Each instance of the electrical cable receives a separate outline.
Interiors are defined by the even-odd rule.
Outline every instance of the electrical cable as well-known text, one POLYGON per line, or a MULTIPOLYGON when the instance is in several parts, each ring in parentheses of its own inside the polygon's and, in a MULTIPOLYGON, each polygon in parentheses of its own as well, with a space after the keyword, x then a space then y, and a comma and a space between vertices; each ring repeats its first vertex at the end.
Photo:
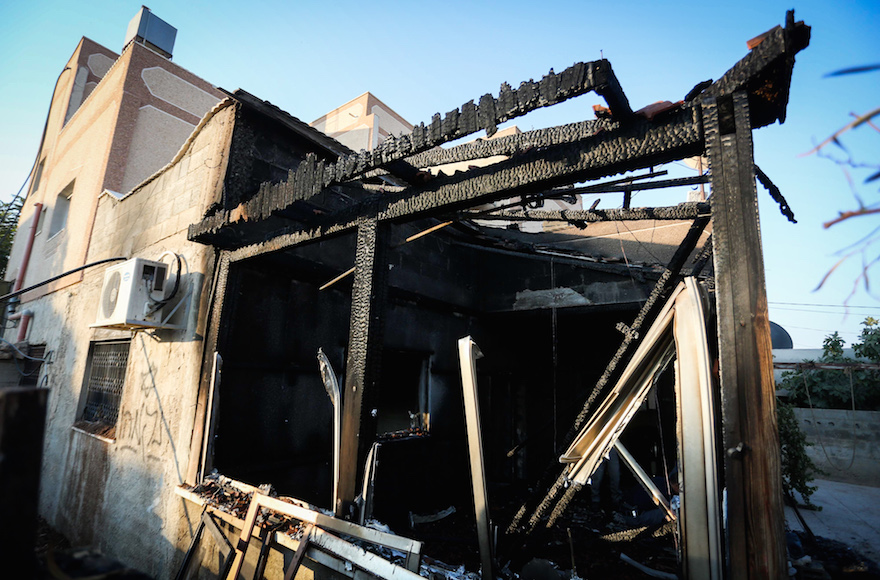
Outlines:
POLYGON ((12 343, 4 338, 0 337, 0 341, 7 344, 15 351, 24 358, 30 360, 43 363, 44 362, 48 362, 49 358, 44 356, 44 358, 36 358, 25 354, 21 351, 12 343))
MULTIPOLYGON (((175 257, 177 264, 177 270, 174 285, 170 294, 161 300, 154 300, 150 297, 150 302, 154 305, 150 310, 150 314, 154 313, 169 303, 177 293, 179 288, 182 268, 182 261, 180 255, 166 250, 159 258, 160 262, 165 255, 172 255, 175 257)), ((147 294, 149 297, 149 290, 147 294)))
MULTIPOLYGON (((824 310, 813 308, 798 308, 774 306, 774 310, 792 312, 807 312, 821 314, 826 314, 838 316, 847 314, 845 313, 847 312, 824 310)), ((880 309, 874 308, 866 314, 870 314, 872 312, 877 313, 880 309)), ((854 315, 862 313, 853 312, 854 315)))
POLYGON ((127 260, 128 258, 120 255, 119 257, 109 258, 90 263, 73 269, 23 289, 1 296, 0 297, 0 302, 13 298, 50 283, 69 275, 86 269, 95 266, 110 262, 127 260))
POLYGON ((789 302, 780 302, 768 301, 768 304, 773 305, 802 306, 827 307, 832 308, 857 309, 866 309, 877 310, 880 306, 880 305, 870 306, 864 306, 862 305, 854 306, 843 304, 838 305, 834 304, 807 303, 789 302))

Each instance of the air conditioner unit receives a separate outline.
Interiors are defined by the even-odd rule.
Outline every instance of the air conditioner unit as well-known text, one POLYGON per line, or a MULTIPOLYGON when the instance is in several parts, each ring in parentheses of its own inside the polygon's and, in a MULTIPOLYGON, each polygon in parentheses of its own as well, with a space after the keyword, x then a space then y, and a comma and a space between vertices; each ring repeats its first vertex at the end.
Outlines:
POLYGON ((161 301, 165 299, 168 264, 139 258, 135 258, 108 268, 105 272, 104 282, 99 300, 96 322, 90 327, 98 327, 131 330, 143 328, 179 328, 163 322, 161 301))

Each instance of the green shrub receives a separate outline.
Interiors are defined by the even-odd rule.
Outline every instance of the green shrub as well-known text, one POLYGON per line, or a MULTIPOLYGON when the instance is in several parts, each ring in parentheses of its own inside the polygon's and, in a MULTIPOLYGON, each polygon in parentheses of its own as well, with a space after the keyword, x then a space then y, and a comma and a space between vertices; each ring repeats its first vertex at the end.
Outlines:
MULTIPOLYGON (((789 401, 795 406, 834 409, 880 410, 880 371, 869 369, 805 369, 785 372, 780 386, 789 392, 789 401)), ((859 341, 852 345, 856 355, 873 363, 880 363, 880 321, 870 317, 863 322, 863 329, 859 341)), ((844 340, 835 332, 824 339, 823 354, 817 362, 824 363, 857 363, 857 360, 843 356, 844 340)), ((809 363, 815 361, 803 361, 809 363)))
POLYGON ((800 429, 792 405, 777 399, 777 418, 781 448, 781 466, 783 491, 786 496, 794 500, 793 492, 798 492, 807 506, 815 508, 809 499, 818 487, 809 485, 815 475, 824 474, 813 462, 806 452, 806 448, 812 444, 808 442, 805 435, 800 429))

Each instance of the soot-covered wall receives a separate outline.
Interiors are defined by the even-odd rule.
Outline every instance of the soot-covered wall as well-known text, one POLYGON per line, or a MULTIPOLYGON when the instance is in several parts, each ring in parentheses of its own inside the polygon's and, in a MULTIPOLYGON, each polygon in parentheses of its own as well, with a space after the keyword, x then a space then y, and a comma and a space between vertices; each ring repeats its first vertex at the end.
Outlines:
POLYGON ((232 265, 225 299, 219 350, 223 358, 223 370, 219 396, 214 464, 225 475, 256 484, 271 483, 281 492, 321 505, 330 505, 331 472, 332 406, 321 381, 316 355, 319 346, 326 352, 337 372, 341 374, 348 337, 350 304, 350 284, 340 284, 323 291, 319 290, 320 285, 339 274, 340 263, 354 252, 354 239, 342 237, 283 253, 277 253, 232 265), (315 253, 323 256, 323 264, 313 260, 315 253))
MULTIPOLYGON (((508 483, 534 479, 557 456, 556 446, 617 345, 614 324, 633 320, 634 304, 571 307, 552 309, 533 301, 528 308, 515 306, 517 292, 549 290, 552 282, 616 283, 620 277, 532 257, 509 256, 463 244, 461 232, 437 232, 406 244, 403 239, 432 225, 431 221, 391 226, 388 252, 388 304, 385 310, 381 373, 377 389, 364 399, 374 421, 363 425, 362 436, 375 440, 386 430, 407 427, 408 413, 414 413, 413 424, 426 426, 429 435, 420 442, 384 441, 377 481, 404 481, 412 492, 410 499, 395 492, 389 496, 416 512, 470 501, 457 339, 471 334, 486 356, 478 364, 487 464, 491 482, 508 483)), ((345 236, 233 264, 226 296, 220 351, 224 358, 214 463, 222 473, 255 484, 270 482, 281 492, 323 505, 329 504, 332 409, 320 381, 314 353, 322 346, 342 378, 351 312, 351 276, 322 291, 318 287, 354 264, 355 236, 345 236)), ((377 500, 390 493, 377 488, 377 500)))

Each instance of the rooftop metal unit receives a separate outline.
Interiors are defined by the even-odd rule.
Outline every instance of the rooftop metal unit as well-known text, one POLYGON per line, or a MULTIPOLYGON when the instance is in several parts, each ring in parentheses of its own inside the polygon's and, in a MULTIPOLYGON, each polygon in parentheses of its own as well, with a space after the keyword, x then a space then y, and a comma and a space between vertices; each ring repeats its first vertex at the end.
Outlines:
POLYGON ((143 6, 129 23, 125 40, 125 46, 133 39, 158 52, 167 58, 171 60, 177 29, 153 14, 147 6, 143 6))

